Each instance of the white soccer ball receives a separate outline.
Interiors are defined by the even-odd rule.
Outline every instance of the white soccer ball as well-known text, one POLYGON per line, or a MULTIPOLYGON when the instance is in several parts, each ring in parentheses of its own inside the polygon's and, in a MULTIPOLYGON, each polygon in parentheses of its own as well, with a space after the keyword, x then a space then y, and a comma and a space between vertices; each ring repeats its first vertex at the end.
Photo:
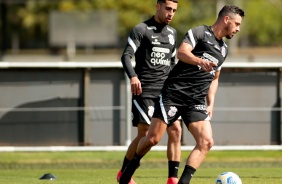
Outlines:
POLYGON ((220 174, 216 179, 215 184, 242 184, 242 182, 239 176, 236 174, 232 172, 224 172, 220 174))

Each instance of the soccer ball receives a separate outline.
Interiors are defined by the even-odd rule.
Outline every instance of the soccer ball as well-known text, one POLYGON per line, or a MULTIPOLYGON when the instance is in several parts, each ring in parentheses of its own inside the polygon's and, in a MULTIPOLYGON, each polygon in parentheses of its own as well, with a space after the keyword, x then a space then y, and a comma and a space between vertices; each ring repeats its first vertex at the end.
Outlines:
POLYGON ((216 179, 215 184, 242 184, 242 182, 239 176, 236 174, 232 172, 224 172, 220 174, 216 179))

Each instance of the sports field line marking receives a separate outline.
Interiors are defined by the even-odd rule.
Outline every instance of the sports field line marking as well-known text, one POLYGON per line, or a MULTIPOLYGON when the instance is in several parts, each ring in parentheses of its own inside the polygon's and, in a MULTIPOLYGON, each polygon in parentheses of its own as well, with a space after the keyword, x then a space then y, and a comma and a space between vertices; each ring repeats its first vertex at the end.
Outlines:
MULTIPOLYGON (((128 147, 126 146, 40 146, 28 147, 6 146, 0 146, 0 152, 36 152, 47 151, 54 152, 75 151, 126 151, 128 147)), ((211 150, 223 150, 221 151, 228 150, 282 150, 282 145, 228 145, 224 146, 213 146, 211 150)), ((166 151, 167 147, 168 146, 156 146, 151 149, 154 151, 166 151)), ((183 151, 190 151, 195 147, 193 146, 182 146, 181 149, 183 151)))

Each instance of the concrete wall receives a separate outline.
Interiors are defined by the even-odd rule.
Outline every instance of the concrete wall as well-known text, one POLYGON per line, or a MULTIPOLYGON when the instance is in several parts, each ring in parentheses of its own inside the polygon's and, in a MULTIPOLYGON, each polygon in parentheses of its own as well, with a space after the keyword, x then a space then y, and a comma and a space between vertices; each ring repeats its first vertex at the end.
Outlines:
MULTIPOLYGON (((0 76, 0 145, 124 145, 126 140, 126 89, 125 76, 122 68, 116 67, 111 68, 107 67, 94 68, 86 71, 84 67, 60 68, 17 68, 1 69, 0 76), (89 76, 88 84, 86 80, 87 71, 89 76)), ((214 115, 212 121, 215 144, 220 145, 248 145, 281 144, 281 112, 274 108, 280 108, 280 77, 279 70, 228 70, 222 70, 216 101, 214 115)), ((187 145, 193 145, 194 141, 184 125, 183 143, 187 145)), ((166 145, 167 137, 166 134, 159 145, 166 145)), ((136 134, 136 128, 131 128, 133 139, 136 134)))
POLYGON ((51 145, 70 144, 79 142, 81 140, 79 128, 82 122, 79 119, 79 112, 66 110, 60 110, 60 108, 74 107, 81 106, 81 90, 82 72, 75 70, 37 69, 13 69, 9 70, 1 70, 0 75, 0 145, 51 145))

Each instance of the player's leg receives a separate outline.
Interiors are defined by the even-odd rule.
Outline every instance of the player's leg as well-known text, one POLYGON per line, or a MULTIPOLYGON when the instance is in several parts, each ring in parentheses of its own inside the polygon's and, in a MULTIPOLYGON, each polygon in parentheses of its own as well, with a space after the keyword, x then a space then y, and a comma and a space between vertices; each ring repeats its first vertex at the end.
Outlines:
POLYGON ((160 119, 156 118, 152 118, 150 127, 147 135, 140 140, 136 153, 137 153, 137 155, 143 156, 154 146, 160 141, 167 127, 167 124, 163 121, 160 119))
POLYGON ((192 123, 189 125, 189 129, 194 138, 195 138, 196 144, 195 148, 193 150, 189 156, 186 163, 191 166, 197 169, 200 165, 204 159, 208 152, 210 150, 214 143, 212 135, 212 130, 210 121, 199 121, 201 122, 196 122, 192 123))
POLYGON ((120 179, 120 184, 127 184, 139 165, 142 158, 150 149, 160 141, 165 131, 166 131, 167 125, 165 122, 157 118, 152 118, 150 127, 147 135, 141 139, 138 145, 137 150, 134 156, 134 157, 129 163, 125 169, 120 179))
MULTIPOLYGON (((137 127, 137 134, 129 146, 123 161, 122 167, 120 171, 118 172, 117 177, 117 181, 119 181, 124 169, 125 169, 127 165, 133 157, 136 151, 139 142, 141 138, 145 136, 147 133, 149 128, 150 120, 151 107, 155 104, 153 100, 148 98, 149 99, 142 98, 138 96, 134 96, 133 98, 132 105, 132 112, 133 118, 132 122, 134 127, 137 127)), ((135 183, 133 179, 131 179, 130 184, 134 184, 135 183)))
POLYGON ((155 107, 153 115, 153 117, 151 120, 151 124, 147 135, 140 140, 136 153, 140 156, 144 156, 148 151, 160 141, 165 131, 168 127, 173 127, 169 130, 174 131, 176 131, 175 126, 172 126, 179 116, 177 113, 177 109, 175 112, 176 107, 172 108, 171 103, 171 101, 167 99, 164 99, 162 95, 160 95, 159 98, 155 99, 155 107), (166 113, 167 112, 169 112, 169 118, 166 113))
POLYGON ((129 160, 131 160, 133 157, 135 153, 138 146, 138 144, 141 138, 145 136, 146 136, 147 133, 149 129, 149 125, 147 124, 139 123, 137 129, 137 135, 133 140, 129 146, 125 157, 129 160))
POLYGON ((167 128, 168 138, 167 148, 168 168, 168 177, 167 184, 177 184, 178 182, 178 172, 181 156, 181 138, 182 130, 180 122, 181 124, 181 119, 177 119, 172 125, 167 128))
POLYGON ((189 130, 193 136, 196 142, 196 145, 192 151, 187 159, 185 167, 183 172, 179 181, 179 184, 185 184, 190 183, 190 181, 193 175, 197 168, 199 168, 199 167, 206 156, 209 150, 210 150, 214 143, 212 135, 212 130, 210 121, 196 121, 198 122, 193 122, 188 125, 189 129, 189 130))
POLYGON ((141 138, 145 136, 147 134, 149 127, 149 125, 147 124, 139 123, 137 128, 138 128, 137 136, 136 136, 130 144, 128 148, 125 156, 123 162, 121 170, 118 172, 117 176, 117 180, 118 182, 120 178, 122 174, 122 173, 127 165, 133 157, 135 153, 139 142, 141 138))

